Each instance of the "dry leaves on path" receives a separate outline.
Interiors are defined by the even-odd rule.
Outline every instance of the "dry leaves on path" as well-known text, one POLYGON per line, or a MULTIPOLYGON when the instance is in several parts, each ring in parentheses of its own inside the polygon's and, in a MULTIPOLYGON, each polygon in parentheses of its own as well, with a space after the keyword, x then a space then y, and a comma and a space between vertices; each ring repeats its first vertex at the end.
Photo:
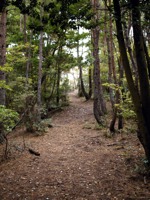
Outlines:
MULTIPOLYGON (((53 126, 44 136, 36 137, 25 134, 25 141, 27 146, 34 149, 38 152, 40 152, 40 156, 32 155, 27 151, 12 159, 2 163, 0 166, 0 200, 73 200, 103 200, 144 199, 146 200, 150 199, 150 180, 143 174, 137 174, 139 159, 144 155, 135 134, 121 135, 110 138, 105 136, 106 129, 96 130, 93 115, 92 101, 85 101, 76 97, 75 94, 70 94, 70 106, 65 108, 64 110, 54 115, 52 119, 53 126)), ((21 138, 23 133, 19 133, 14 139, 16 143, 21 143, 21 138)))

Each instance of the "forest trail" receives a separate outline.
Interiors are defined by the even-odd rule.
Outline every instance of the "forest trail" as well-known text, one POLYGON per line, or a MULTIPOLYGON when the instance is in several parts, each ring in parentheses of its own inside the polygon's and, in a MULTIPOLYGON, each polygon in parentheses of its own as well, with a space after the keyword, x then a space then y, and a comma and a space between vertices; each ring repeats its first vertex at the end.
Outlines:
MULTIPOLYGON (((137 171, 139 166, 136 166, 136 162, 143 153, 136 136, 132 133, 122 135, 118 135, 113 138, 107 137, 107 129, 98 129, 93 116, 92 101, 84 101, 84 99, 76 97, 76 93, 70 93, 70 106, 64 108, 64 110, 55 114, 52 118, 53 127, 49 129, 47 133, 43 136, 35 137, 24 132, 24 138, 26 146, 34 149, 40 152, 40 157, 32 155, 27 151, 20 153, 13 159, 11 159, 0 164, 0 200, 104 200, 143 199, 147 200, 150 199, 150 181, 142 174, 138 174, 137 171)), ((12 140, 10 145, 23 146, 21 137, 18 133, 15 135, 14 142, 12 140)))

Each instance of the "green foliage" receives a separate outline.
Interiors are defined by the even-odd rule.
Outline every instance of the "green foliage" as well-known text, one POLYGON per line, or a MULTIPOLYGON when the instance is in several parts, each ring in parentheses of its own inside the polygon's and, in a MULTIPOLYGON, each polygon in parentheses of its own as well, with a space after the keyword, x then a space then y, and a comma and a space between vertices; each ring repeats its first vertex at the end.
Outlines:
POLYGON ((8 109, 4 106, 0 105, 0 133, 6 133, 10 131, 11 131, 11 130, 14 126, 16 122, 19 118, 19 114, 16 112, 10 109, 8 109))
POLYGON ((44 134, 42 133, 47 132, 48 128, 51 128, 52 126, 51 122, 51 118, 47 118, 49 119, 40 120, 42 121, 39 123, 34 123, 33 127, 34 127, 35 132, 39 135, 44 134))
POLYGON ((120 104, 115 104, 115 107, 119 110, 119 114, 121 114, 125 119, 134 118, 135 120, 136 116, 136 113, 135 113, 133 104, 129 91, 125 91, 123 87, 121 87, 117 84, 114 84, 104 83, 103 86, 109 88, 113 89, 114 91, 114 95, 117 90, 120 94, 120 104))
POLYGON ((2 88, 7 90, 11 90, 11 89, 6 83, 6 81, 2 80, 0 80, 0 88, 2 88))
POLYGON ((26 108, 26 99, 27 97, 33 95, 31 96, 35 96, 35 92, 33 92, 31 82, 32 84, 32 80, 30 79, 28 79, 29 85, 28 83, 28 88, 25 87, 26 79, 27 78, 21 77, 17 77, 16 80, 11 81, 9 84, 9 87, 12 89, 8 92, 7 93, 7 100, 9 104, 9 108, 10 107, 16 110, 17 112, 22 113, 26 108))
POLYGON ((122 116, 126 119, 134 118, 135 119, 136 118, 136 114, 134 110, 133 103, 131 99, 131 97, 126 95, 126 99, 125 97, 124 101, 122 101, 120 105, 116 105, 118 104, 114 105, 117 106, 121 112, 122 116))

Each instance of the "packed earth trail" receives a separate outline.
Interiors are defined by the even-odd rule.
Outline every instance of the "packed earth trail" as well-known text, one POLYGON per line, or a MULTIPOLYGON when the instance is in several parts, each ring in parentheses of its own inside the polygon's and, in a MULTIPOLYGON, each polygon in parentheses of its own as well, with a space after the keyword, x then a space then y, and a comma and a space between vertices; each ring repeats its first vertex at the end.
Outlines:
POLYGON ((124 200, 131 200, 150 199, 150 181, 148 176, 141 172, 142 171, 139 164, 143 156, 143 152, 135 133, 126 133, 118 134, 111 138, 107 127, 98 127, 93 116, 92 100, 86 101, 82 98, 78 98, 75 93, 70 93, 70 105, 66 107, 60 112, 55 113, 52 118, 53 127, 48 130, 44 135, 36 137, 25 132, 20 133, 19 130, 10 138, 10 142, 11 146, 18 147, 18 154, 14 152, 15 156, 13 158, 13 151, 11 158, 0 163, 0 200, 124 200), (27 151, 19 152, 19 148, 23 146, 34 149, 41 154, 39 156, 35 156, 27 151))

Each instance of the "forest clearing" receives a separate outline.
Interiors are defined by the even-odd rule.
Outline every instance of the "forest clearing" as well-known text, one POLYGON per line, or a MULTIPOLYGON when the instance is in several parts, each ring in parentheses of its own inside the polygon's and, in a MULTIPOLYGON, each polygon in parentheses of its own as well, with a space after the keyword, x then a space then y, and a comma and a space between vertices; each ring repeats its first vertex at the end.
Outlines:
MULTIPOLYGON (((102 200, 146 200, 150 199, 150 182, 149 177, 144 170, 144 168, 141 164, 144 154, 142 147, 137 138, 136 133, 132 131, 133 124, 128 123, 128 132, 116 133, 114 137, 109 137, 110 135, 107 127, 99 129, 96 125, 93 115, 93 104, 92 100, 86 101, 82 98, 78 98, 76 93, 71 93, 70 98, 70 106, 66 107, 60 112, 55 113, 52 118, 53 127, 48 130, 44 135, 37 137, 22 130, 15 130, 9 138, 11 158, 5 161, 0 164, 0 200, 47 200, 102 200), (28 148, 32 148, 40 153, 40 156, 36 156, 29 153, 28 148), (24 151, 24 142, 26 148, 24 151)), ((2 153, 2 147, 0 152, 2 153)))

